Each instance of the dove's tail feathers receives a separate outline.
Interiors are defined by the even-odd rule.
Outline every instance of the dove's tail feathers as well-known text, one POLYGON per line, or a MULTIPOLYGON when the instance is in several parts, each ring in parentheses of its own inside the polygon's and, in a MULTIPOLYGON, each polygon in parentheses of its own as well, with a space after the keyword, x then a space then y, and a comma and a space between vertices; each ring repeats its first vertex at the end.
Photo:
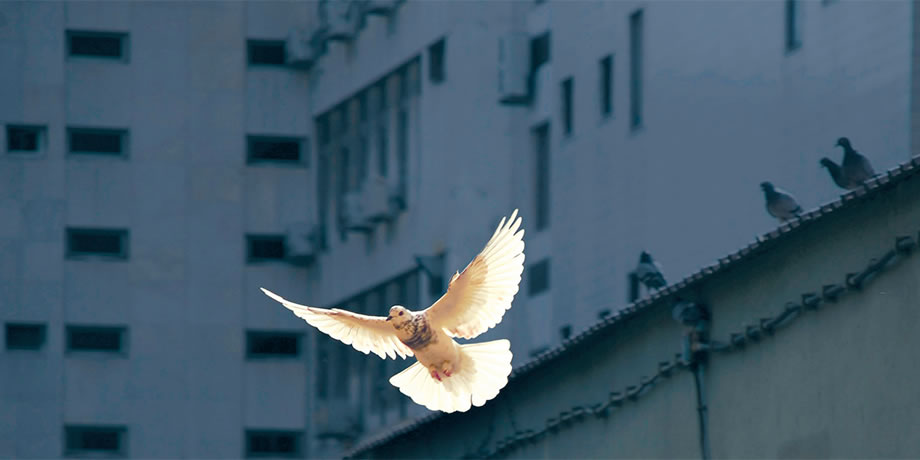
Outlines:
POLYGON ((441 381, 432 378, 428 369, 418 362, 391 378, 390 382, 416 403, 434 411, 438 410, 449 413, 458 411, 465 412, 472 406, 481 406, 498 395, 499 391, 506 385, 512 368, 511 363, 512 355, 508 339, 465 345, 460 345, 461 363, 450 377, 443 376, 441 381))

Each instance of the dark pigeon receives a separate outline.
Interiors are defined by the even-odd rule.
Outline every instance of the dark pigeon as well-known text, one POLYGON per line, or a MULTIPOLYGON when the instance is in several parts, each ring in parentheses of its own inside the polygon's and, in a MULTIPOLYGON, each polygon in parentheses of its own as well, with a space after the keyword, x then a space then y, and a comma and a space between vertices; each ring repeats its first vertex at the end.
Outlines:
POLYGON ((853 149, 848 138, 842 137, 838 139, 836 146, 841 146, 844 150, 844 156, 840 167, 842 175, 846 183, 850 185, 850 189, 857 188, 862 185, 865 181, 876 175, 868 159, 853 149))
POLYGON ((824 157, 819 162, 821 166, 827 169, 834 182, 838 187, 849 190, 858 187, 858 184, 854 187, 844 176, 840 166, 833 161, 826 157, 824 157))
POLYGON ((661 272, 661 267, 647 252, 643 251, 640 256, 639 262, 635 271, 636 277, 649 289, 659 289, 667 285, 667 284, 661 272))
POLYGON ((793 219, 803 211, 793 196, 789 193, 781 189, 775 188, 773 184, 769 182, 763 182, 760 185, 764 193, 766 202, 766 207, 769 214, 783 222, 793 219))

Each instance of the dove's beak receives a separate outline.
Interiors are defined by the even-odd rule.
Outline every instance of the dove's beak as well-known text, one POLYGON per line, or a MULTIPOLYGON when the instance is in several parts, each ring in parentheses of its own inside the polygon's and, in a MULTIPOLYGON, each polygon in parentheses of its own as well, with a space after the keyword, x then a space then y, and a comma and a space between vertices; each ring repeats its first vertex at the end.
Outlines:
POLYGON ((389 321, 393 318, 388 316, 385 321, 389 321))

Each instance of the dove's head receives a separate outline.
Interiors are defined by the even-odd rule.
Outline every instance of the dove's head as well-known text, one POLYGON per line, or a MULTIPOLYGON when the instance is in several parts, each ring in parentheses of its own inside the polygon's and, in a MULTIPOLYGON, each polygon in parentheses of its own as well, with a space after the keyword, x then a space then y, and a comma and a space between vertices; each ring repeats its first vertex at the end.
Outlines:
POLYGON ((851 145, 849 139, 845 137, 842 137, 838 139, 836 144, 834 145, 842 147, 845 149, 847 149, 851 148, 851 145))
POLYGON ((651 263, 652 261, 650 254, 644 251, 642 251, 640 255, 640 263, 651 263))
POLYGON ((768 182, 762 182, 760 185, 761 189, 765 192, 769 193, 774 192, 775 188, 772 183, 768 182))
POLYGON ((386 320, 391 322, 397 328, 410 320, 412 316, 410 311, 402 306, 398 305, 395 305, 390 308, 388 316, 386 320))
POLYGON ((824 157, 820 159, 819 163, 821 166, 826 168, 831 169, 836 166, 837 166, 833 161, 826 157, 824 157))

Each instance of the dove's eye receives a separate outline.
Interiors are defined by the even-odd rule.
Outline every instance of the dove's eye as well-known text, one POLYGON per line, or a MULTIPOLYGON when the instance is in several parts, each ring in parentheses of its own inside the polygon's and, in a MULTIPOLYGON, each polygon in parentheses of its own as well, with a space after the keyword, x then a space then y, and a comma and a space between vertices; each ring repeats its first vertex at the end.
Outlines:
POLYGON ((400 311, 399 316, 403 316, 403 312, 401 312, 400 311))

